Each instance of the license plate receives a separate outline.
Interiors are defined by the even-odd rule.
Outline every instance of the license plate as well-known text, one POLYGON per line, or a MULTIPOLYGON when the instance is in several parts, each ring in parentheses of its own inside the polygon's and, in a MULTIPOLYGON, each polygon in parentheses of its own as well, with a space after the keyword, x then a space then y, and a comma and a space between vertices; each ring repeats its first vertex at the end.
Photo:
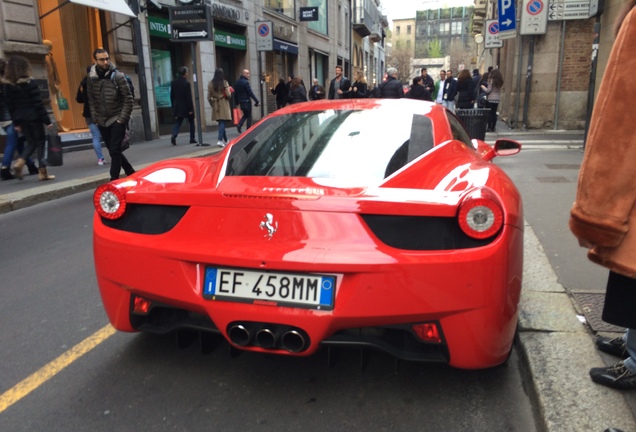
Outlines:
POLYGON ((336 279, 336 275, 314 274, 301 274, 278 272, 265 272, 241 269, 219 268, 206 267, 203 290, 203 297, 210 300, 219 300, 267 304, 326 310, 332 310, 334 298, 336 279))

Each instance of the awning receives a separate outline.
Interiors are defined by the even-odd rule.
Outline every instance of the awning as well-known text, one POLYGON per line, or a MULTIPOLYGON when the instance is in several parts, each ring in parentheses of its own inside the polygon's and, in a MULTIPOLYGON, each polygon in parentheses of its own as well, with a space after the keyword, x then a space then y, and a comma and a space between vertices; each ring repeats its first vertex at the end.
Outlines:
POLYGON ((298 45, 297 45, 293 43, 274 38, 273 45, 273 49, 279 51, 287 52, 293 54, 298 54, 298 45))
POLYGON ((119 13, 133 17, 138 17, 132 11, 128 5, 125 0, 70 0, 72 3, 79 4, 94 8, 112 12, 119 13))
POLYGON ((128 5, 125 0, 67 0, 50 10, 38 18, 42 19, 63 6, 69 3, 78 4, 106 11, 124 14, 133 18, 137 18, 128 5))

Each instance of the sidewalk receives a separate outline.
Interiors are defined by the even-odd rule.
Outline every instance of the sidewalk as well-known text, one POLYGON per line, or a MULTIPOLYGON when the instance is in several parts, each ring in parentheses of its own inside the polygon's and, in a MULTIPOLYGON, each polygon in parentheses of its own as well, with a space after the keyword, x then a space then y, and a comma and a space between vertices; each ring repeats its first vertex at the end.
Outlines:
MULTIPOLYGON (((594 347, 592 333, 580 321, 572 299, 558 280, 539 241, 530 225, 526 224, 525 233, 523 290, 520 306, 519 335, 517 345, 528 385, 527 391, 532 399, 536 410, 538 430, 552 432, 601 432, 610 426, 628 432, 636 432, 636 420, 628 402, 633 401, 635 396, 594 384, 588 374, 590 367, 604 365, 604 358, 594 347)), ((57 176, 53 182, 39 182, 36 176, 25 176, 23 181, 13 180, 0 182, 0 214, 92 189, 109 180, 109 165, 99 166, 91 146, 89 150, 64 152, 64 166, 50 168, 49 172, 57 176)), ((132 144, 126 155, 136 169, 163 159, 179 157, 199 157, 219 152, 220 148, 215 145, 203 148, 187 143, 187 134, 182 133, 177 140, 178 146, 171 146, 169 136, 147 142, 132 144)), ((509 137, 531 145, 582 147, 583 131, 513 131, 500 121, 496 133, 488 133, 486 139, 490 144, 500 137, 509 137)), ((203 133, 204 143, 216 143, 216 132, 203 133)), ((228 137, 232 139, 237 136, 236 128, 228 128, 228 137)))

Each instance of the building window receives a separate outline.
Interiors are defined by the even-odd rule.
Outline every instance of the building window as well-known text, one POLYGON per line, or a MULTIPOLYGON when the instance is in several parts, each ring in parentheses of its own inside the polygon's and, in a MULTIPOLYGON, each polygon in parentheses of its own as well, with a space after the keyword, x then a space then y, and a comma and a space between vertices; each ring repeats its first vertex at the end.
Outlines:
POLYGON ((450 23, 446 22, 443 22, 439 23, 439 34, 442 35, 448 35, 450 31, 450 23))
POLYGON ((295 18, 295 13, 294 0, 264 0, 264 7, 268 9, 273 10, 286 16, 291 18, 295 18))
POLYGON ((308 0, 307 5, 310 7, 318 7, 318 15, 319 19, 316 21, 311 21, 307 22, 308 28, 312 30, 320 33, 326 35, 328 34, 327 9, 328 11, 328 0, 308 0))
POLYGON ((412 30, 411 25, 408 25, 407 28, 407 35, 411 35, 412 30))
POLYGON ((451 33, 454 35, 458 35, 462 34, 462 29, 463 25, 462 21, 455 21, 451 23, 451 33))
POLYGON ((400 26, 397 26, 396 29, 396 35, 400 35, 400 26))

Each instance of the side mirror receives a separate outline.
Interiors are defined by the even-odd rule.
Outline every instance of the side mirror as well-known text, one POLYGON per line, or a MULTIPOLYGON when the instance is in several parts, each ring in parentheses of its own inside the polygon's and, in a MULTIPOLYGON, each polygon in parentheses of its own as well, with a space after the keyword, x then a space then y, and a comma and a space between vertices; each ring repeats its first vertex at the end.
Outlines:
POLYGON ((518 142, 513 140, 507 139, 498 139, 494 145, 495 154, 498 156, 509 156, 514 155, 520 152, 522 145, 518 142))

